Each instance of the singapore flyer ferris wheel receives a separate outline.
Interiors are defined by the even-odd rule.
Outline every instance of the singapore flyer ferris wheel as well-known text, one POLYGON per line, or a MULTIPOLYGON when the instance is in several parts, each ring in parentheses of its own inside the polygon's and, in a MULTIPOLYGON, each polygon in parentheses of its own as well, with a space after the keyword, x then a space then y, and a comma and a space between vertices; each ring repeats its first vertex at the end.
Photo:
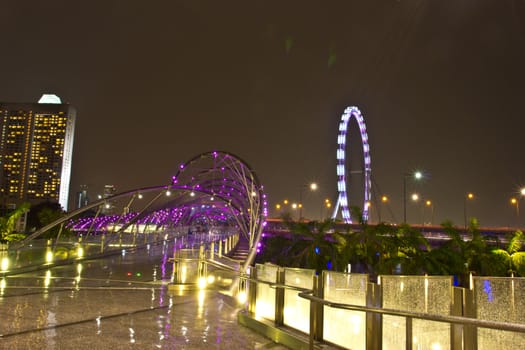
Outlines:
POLYGON ((347 173, 347 154, 346 147, 348 131, 348 126, 353 116, 358 123, 363 151, 363 161, 364 167, 363 171, 364 183, 364 201, 362 211, 362 218, 364 222, 368 221, 368 217, 369 205, 371 197, 371 167, 370 148, 368 142, 368 137, 365 124, 364 119, 359 109, 354 106, 346 108, 342 116, 339 126, 339 131, 337 141, 337 182, 338 196, 337 203, 334 210, 332 218, 335 219, 340 208, 344 223, 352 223, 349 207, 347 179, 350 174, 347 173))

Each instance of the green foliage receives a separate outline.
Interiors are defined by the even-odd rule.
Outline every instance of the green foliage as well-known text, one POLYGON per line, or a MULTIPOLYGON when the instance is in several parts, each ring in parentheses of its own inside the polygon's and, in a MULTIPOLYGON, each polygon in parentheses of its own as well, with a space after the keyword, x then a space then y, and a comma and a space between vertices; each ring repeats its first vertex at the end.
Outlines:
POLYGON ((24 234, 15 232, 16 224, 19 219, 29 210, 30 205, 27 203, 23 203, 10 213, 0 218, 0 240, 2 243, 15 241, 23 239, 25 236, 24 234))
POLYGON ((512 265, 514 269, 518 276, 525 277, 525 252, 516 252, 511 255, 511 257, 512 265))
POLYGON ((4 242, 15 242, 23 240, 26 236, 26 234, 22 233, 10 233, 12 234, 8 234, 2 238, 6 241, 4 242))
POLYGON ((337 258, 337 250, 333 242, 328 239, 328 235, 326 233, 333 228, 334 222, 330 219, 320 222, 316 221, 304 222, 296 222, 289 220, 285 221, 292 235, 289 253, 295 262, 306 268, 315 269, 318 273, 327 268, 329 261, 334 265, 338 265, 337 258))
POLYGON ((525 277, 525 252, 521 252, 524 242, 524 236, 522 231, 518 230, 509 238, 509 243, 506 250, 500 249, 493 249, 488 260, 486 262, 487 267, 485 271, 487 275, 500 276, 507 276, 512 274, 516 274, 519 276, 525 277))
POLYGON ((440 246, 432 248, 421 231, 406 224, 398 226, 381 223, 372 226, 363 220, 359 208, 352 208, 352 216, 359 221, 358 229, 341 232, 334 231, 335 226, 333 220, 305 222, 294 222, 290 216, 284 216, 284 222, 291 233, 288 237, 278 236, 265 239, 265 249, 258 257, 258 261, 263 262, 269 261, 281 266, 312 268, 319 272, 326 269, 329 261, 334 271, 345 271, 349 263, 353 272, 368 273, 373 281, 379 274, 444 275, 457 275, 461 285, 466 285, 469 273, 487 276, 507 276, 512 273, 525 277, 525 252, 521 252, 525 239, 522 231, 517 231, 510 237, 508 246, 504 249, 489 247, 485 238, 480 231, 476 219, 471 220, 466 232, 457 228, 449 221, 442 224, 442 230, 449 237, 440 246))
POLYGON ((511 257, 507 251, 502 249, 494 249, 488 257, 487 256, 485 271, 487 275, 494 276, 507 276, 512 269, 512 262, 511 257))
MULTIPOLYGON (((64 212, 59 204, 55 202, 43 202, 36 205, 32 206, 28 216, 28 224, 27 224, 31 231, 38 230, 60 219, 64 214, 64 212)), ((60 232, 61 237, 71 235, 71 231, 63 227, 61 233, 60 230, 61 225, 56 225, 43 233, 40 237, 45 239, 56 238, 60 232)))
POLYGON ((517 230, 510 239, 509 244, 507 248, 507 252, 511 255, 516 253, 520 251, 524 243, 525 238, 522 231, 518 230, 517 230))

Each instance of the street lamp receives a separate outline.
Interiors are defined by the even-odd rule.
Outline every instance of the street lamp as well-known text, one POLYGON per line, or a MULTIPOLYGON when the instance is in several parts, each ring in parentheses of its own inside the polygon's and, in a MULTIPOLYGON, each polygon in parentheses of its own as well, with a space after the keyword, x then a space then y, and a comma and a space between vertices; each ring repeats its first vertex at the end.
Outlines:
POLYGON ((519 226, 519 201, 522 199, 520 198, 525 196, 525 187, 523 187, 518 191, 519 195, 518 198, 511 198, 511 204, 516 205, 516 225, 519 226))
MULTIPOLYGON (((382 222, 381 217, 381 209, 382 205, 379 205, 377 209, 378 223, 382 222)), ((381 196, 381 204, 386 205, 386 204, 389 200, 387 196, 386 195, 382 195, 384 196, 381 196)))
POLYGON ((299 196, 299 202, 298 206, 299 210, 299 221, 301 220, 302 216, 302 197, 303 191, 305 188, 309 188, 310 191, 315 191, 319 188, 318 187, 317 183, 313 182, 312 183, 302 186, 301 185, 299 196))
POLYGON ((325 216, 324 213, 324 208, 326 208, 327 213, 330 209, 331 207, 331 202, 329 198, 326 198, 324 201, 323 205, 321 207, 321 215, 320 220, 323 221, 325 216))
POLYGON ((431 210, 431 216, 430 225, 434 224, 433 223, 434 217, 434 206, 431 200, 426 200, 425 204, 428 208, 429 206, 431 210))
POLYGON ((515 198, 511 198, 510 201, 511 205, 514 205, 516 208, 516 224, 518 227, 519 223, 519 199, 515 198))
POLYGON ((464 225, 465 231, 467 228, 467 201, 469 200, 473 200, 474 198, 474 194, 469 192, 469 193, 466 194, 464 198, 464 225))
POLYGON ((405 224, 407 220, 406 217, 406 202, 407 204, 406 195, 407 195, 406 188, 407 178, 411 177, 415 180, 420 180, 424 177, 423 176, 422 172, 418 171, 415 172, 411 174, 404 174, 403 179, 403 220, 405 224))

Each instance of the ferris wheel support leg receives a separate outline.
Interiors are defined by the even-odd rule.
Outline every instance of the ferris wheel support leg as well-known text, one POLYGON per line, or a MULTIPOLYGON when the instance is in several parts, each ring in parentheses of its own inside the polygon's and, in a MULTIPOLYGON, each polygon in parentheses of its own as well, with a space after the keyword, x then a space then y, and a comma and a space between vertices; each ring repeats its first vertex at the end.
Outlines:
POLYGON ((336 203, 332 216, 333 221, 334 220, 336 219, 340 204, 340 196, 339 196, 336 203))

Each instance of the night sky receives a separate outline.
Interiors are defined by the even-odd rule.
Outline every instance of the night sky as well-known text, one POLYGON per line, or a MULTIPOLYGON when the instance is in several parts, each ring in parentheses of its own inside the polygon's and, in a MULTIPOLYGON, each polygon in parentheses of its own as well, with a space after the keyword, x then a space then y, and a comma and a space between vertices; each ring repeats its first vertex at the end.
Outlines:
MULTIPOLYGON (((222 150, 237 154, 254 168, 264 185, 270 201, 272 216, 276 202, 298 199, 301 186, 315 180, 320 188, 315 194, 304 190, 304 215, 318 219, 325 198, 336 201, 336 137, 340 118, 346 106, 357 105, 365 117, 370 141, 375 196, 388 195, 389 203, 381 211, 383 221, 402 221, 403 174, 419 169, 425 171, 426 180, 418 184, 408 181, 408 193, 417 192, 434 203, 434 224, 449 219, 462 226, 465 193, 474 192, 476 200, 467 202, 468 216, 477 216, 482 226, 517 226, 516 208, 509 201, 525 183, 523 148, 525 85, 525 2, 509 0, 426 1, 422 0, 332 1, 138 1, 2 0, 0 4, 0 100, 7 102, 37 102, 43 92, 54 93, 77 108, 77 116, 71 192, 76 192, 81 184, 88 184, 92 198, 107 184, 114 184, 119 192, 145 186, 167 184, 179 164, 205 151, 222 150)), ((350 131, 351 170, 358 174, 361 151, 355 124, 350 131)), ((407 208, 409 222, 430 221, 429 209, 409 201, 407 208)), ((354 205, 360 205, 359 174, 351 178, 354 205)), ((525 199, 522 206, 520 225, 525 227, 525 199)), ((372 211, 372 222, 378 216, 372 211)))

